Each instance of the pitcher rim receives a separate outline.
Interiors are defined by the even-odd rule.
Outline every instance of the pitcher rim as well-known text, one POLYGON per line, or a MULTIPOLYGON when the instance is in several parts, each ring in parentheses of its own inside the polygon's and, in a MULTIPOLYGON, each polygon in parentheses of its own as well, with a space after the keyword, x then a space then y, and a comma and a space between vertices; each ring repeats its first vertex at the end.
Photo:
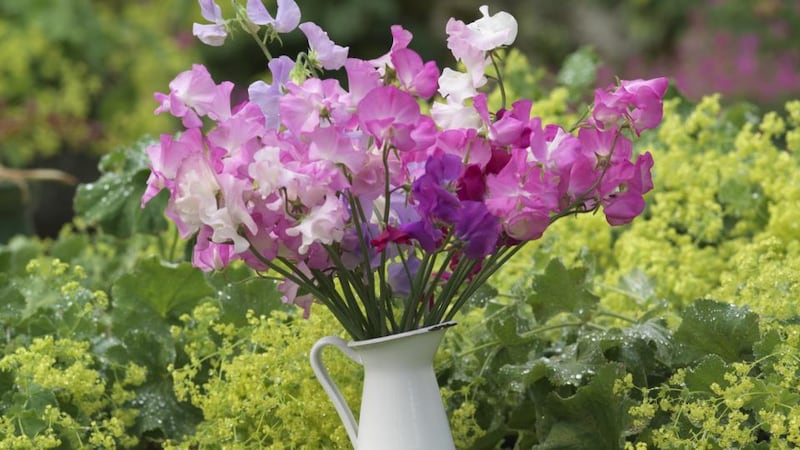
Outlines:
POLYGON ((417 329, 395 334, 363 340, 347 342, 348 347, 359 347, 374 344, 390 341, 400 338, 413 336, 426 333, 442 330, 456 325, 457 321, 449 321, 424 327, 417 329))

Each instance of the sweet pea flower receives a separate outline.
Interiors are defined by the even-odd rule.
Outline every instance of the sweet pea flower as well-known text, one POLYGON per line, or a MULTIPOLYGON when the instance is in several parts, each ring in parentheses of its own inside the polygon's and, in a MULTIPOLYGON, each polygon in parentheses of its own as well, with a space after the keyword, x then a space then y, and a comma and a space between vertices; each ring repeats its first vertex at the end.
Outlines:
POLYGON ((164 188, 168 188, 172 194, 175 185, 175 181, 179 169, 184 160, 193 154, 202 154, 204 147, 203 139, 199 129, 193 128, 186 131, 176 141, 171 135, 162 135, 159 143, 148 146, 146 151, 150 160, 151 173, 147 181, 147 187, 141 201, 143 207, 164 188))
POLYGON ((270 130, 277 130, 280 126, 280 99, 283 94, 283 86, 289 81, 290 73, 295 64, 291 59, 285 56, 281 56, 270 61, 268 65, 272 78, 272 83, 268 84, 263 81, 259 80, 251 84, 248 89, 248 96, 250 101, 258 105, 262 112, 266 120, 265 127, 270 130))
POLYGON ((197 232, 202 225, 210 221, 215 212, 219 209, 216 198, 220 188, 215 173, 211 168, 207 159, 202 153, 194 153, 183 160, 176 174, 175 185, 166 210, 166 214, 177 225, 180 236, 184 239, 189 238, 193 233, 197 232))
POLYGON ((212 24, 203 24, 193 23, 193 35, 197 37, 204 43, 211 46, 220 46, 224 44, 227 36, 227 31, 225 21, 222 16, 221 9, 214 0, 199 0, 199 4, 201 8, 201 13, 204 19, 208 20, 212 24))
POLYGON ((396 50, 407 48, 413 38, 413 34, 399 25, 392 25, 390 29, 392 37, 392 43, 389 52, 377 58, 368 61, 373 67, 377 69, 379 74, 383 76, 385 66, 392 66, 391 56, 396 50))
POLYGON ((468 257, 474 259, 481 259, 490 254, 495 250, 497 241, 500 233, 500 227, 498 219, 490 213, 484 203, 479 201, 465 201, 461 203, 454 229, 454 235, 461 241, 466 243, 464 250, 464 254, 468 257))
POLYGON ((324 69, 331 70, 337 70, 343 66, 347 58, 349 47, 342 47, 337 45, 329 38, 328 34, 317 25, 312 22, 306 22, 298 26, 305 35, 307 39, 314 58, 321 64, 324 69))
POLYGON ((420 260, 410 253, 404 263, 401 261, 390 264, 387 269, 388 275, 388 282, 392 289, 395 296, 406 298, 410 295, 413 281, 415 279, 421 265, 420 260))
POLYGON ((181 118, 185 127, 190 128, 202 127, 202 123, 199 117, 207 116, 214 120, 225 120, 231 116, 230 99, 230 94, 233 88, 233 83, 226 82, 216 85, 204 65, 194 64, 191 70, 182 72, 169 84, 170 94, 155 93, 154 97, 161 105, 155 110, 155 114, 167 112, 176 117, 181 118))
POLYGON ((590 122, 601 129, 608 129, 619 125, 622 120, 629 120, 637 136, 644 130, 652 128, 661 122, 663 107, 662 99, 668 87, 668 80, 662 77, 648 80, 639 79, 630 81, 624 79, 615 90, 605 89, 596 89, 595 94, 594 106, 590 122))
POLYGON ((407 48, 403 48, 392 52, 391 59, 401 86, 408 92, 424 99, 428 99, 437 91, 438 85, 439 71, 435 61, 431 61, 424 63, 419 55, 414 51, 407 48))
POLYGON ((213 233, 213 229, 208 226, 202 226, 199 231, 196 238, 196 243, 193 249, 192 264, 205 272, 223 269, 232 261, 237 258, 232 245, 228 244, 220 244, 212 241, 211 237, 213 233))
POLYGON ((375 138, 378 147, 382 146, 384 142, 389 142, 401 152, 424 148, 432 144, 435 139, 435 126, 430 118, 421 114, 419 105, 412 95, 393 86, 384 86, 371 90, 358 104, 358 114, 359 126, 375 138))
POLYGON ((311 244, 316 242, 324 244, 331 244, 339 241, 343 238, 345 222, 348 215, 347 210, 339 199, 334 195, 329 195, 322 204, 312 208, 299 224, 286 230, 287 236, 302 236, 302 243, 298 249, 298 253, 302 255, 307 253, 311 244))
POLYGON ((297 28, 301 18, 300 9, 294 0, 277 0, 277 12, 274 19, 264 5, 262 0, 248 0, 246 6, 246 12, 249 19, 256 25, 266 25, 271 26, 277 33, 287 33, 297 28))
POLYGON ((510 45, 515 41, 518 30, 518 25, 516 19, 509 13, 502 11, 490 16, 488 10, 488 5, 482 5, 479 9, 482 15, 481 18, 467 25, 467 27, 472 33, 470 37, 470 44, 477 49, 484 51, 490 51, 502 46, 506 46, 510 45))

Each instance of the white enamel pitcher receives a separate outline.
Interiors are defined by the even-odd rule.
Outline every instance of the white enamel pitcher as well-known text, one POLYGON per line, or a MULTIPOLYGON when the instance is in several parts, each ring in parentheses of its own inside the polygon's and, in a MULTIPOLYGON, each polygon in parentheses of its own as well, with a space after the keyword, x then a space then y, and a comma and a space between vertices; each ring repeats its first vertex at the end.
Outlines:
POLYGON ((356 450, 451 450, 455 449, 447 417, 443 405, 433 366, 433 359, 446 329, 456 322, 447 322, 441 324, 394 335, 362 341, 347 342, 338 337, 328 336, 317 341, 311 350, 310 361, 315 374, 332 401, 356 450), (353 414, 336 385, 330 377, 322 361, 322 350, 327 346, 333 346, 364 367, 364 381, 359 422, 355 421, 353 414))

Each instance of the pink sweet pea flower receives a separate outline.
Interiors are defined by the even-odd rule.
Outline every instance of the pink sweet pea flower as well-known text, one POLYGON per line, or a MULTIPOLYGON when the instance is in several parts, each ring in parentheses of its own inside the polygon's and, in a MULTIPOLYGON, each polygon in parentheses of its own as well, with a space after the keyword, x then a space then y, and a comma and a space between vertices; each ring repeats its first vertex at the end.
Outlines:
POLYGON ((182 72, 169 84, 170 94, 155 93, 154 97, 161 105, 154 111, 157 115, 166 111, 176 117, 183 119, 183 124, 188 128, 195 128, 203 126, 199 117, 207 115, 214 120, 225 120, 231 116, 230 99, 230 94, 233 88, 233 83, 226 82, 216 85, 204 65, 194 64, 191 70, 182 72))
POLYGON ((353 58, 348 58, 344 64, 348 80, 348 86, 347 103, 354 109, 365 95, 374 89, 382 85, 381 75, 373 66, 370 62, 353 58))
POLYGON ((203 24, 193 23, 193 35, 197 37, 204 43, 211 46, 220 46, 224 44, 227 36, 225 21, 222 16, 221 9, 214 0, 199 0, 202 17, 213 24, 203 24))
POLYGON ((662 118, 663 108, 662 100, 668 87, 668 79, 663 77, 647 80, 623 80, 613 92, 608 89, 599 89, 595 91, 595 98, 591 121, 596 126, 601 129, 608 129, 616 127, 623 120, 629 120, 635 132, 638 136, 643 130, 652 128, 659 124, 662 118))
POLYGON ((424 99, 428 99, 437 91, 438 85, 439 71, 435 61, 430 61, 424 64, 420 56, 414 51, 407 48, 402 48, 392 52, 391 57, 391 61, 395 69, 398 79, 405 90, 424 99))
POLYGON ((213 231, 211 227, 207 226, 202 226, 197 235, 192 257, 192 264, 205 272, 223 269, 233 260, 237 258, 233 249, 233 245, 216 243, 210 240, 213 231))
POLYGON ((277 13, 275 18, 272 17, 261 0, 247 0, 246 11, 248 17, 254 24, 261 25, 270 25, 277 33, 287 33, 297 28, 301 18, 300 9, 294 0, 277 0, 277 13))
POLYGON ((175 185, 175 181, 179 169, 184 160, 193 154, 202 154, 204 150, 203 138, 198 128, 192 128, 185 132, 175 141, 171 135, 162 135, 159 144, 150 145, 146 150, 150 160, 151 173, 147 181, 147 188, 142 198, 142 206, 149 202, 161 189, 166 188, 172 191, 175 185))
POLYGON ((418 103, 412 95, 393 86, 385 86, 374 89, 366 95, 358 105, 358 118, 360 127, 374 137, 379 148, 387 140, 399 150, 404 152, 424 148, 432 144, 435 138, 436 130, 432 120, 425 116, 421 115, 418 103))
POLYGON ((329 38, 328 34, 317 25, 312 22, 306 22, 298 26, 306 36, 311 50, 315 56, 316 60, 319 61, 323 68, 330 70, 337 70, 343 66, 348 55, 349 47, 342 47, 337 45, 329 38))
POLYGON ((413 34, 399 25, 394 25, 390 27, 393 41, 389 52, 378 58, 368 61, 372 66, 379 70, 380 74, 384 74, 383 70, 385 66, 392 64, 391 59, 391 55, 397 50, 407 48, 413 38, 413 34))

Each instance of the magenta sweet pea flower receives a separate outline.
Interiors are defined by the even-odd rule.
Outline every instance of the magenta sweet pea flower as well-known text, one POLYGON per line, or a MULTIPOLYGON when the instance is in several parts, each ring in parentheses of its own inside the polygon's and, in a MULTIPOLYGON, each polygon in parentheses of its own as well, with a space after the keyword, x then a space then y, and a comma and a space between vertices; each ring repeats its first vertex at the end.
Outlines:
POLYGON ((248 0, 246 7, 247 16, 254 24, 271 26, 277 33, 287 33, 298 27, 301 17, 300 9, 294 0, 277 0, 277 12, 275 18, 269 13, 264 5, 262 0, 248 0))
POLYGON ((661 122, 663 106, 662 101, 668 86, 668 80, 664 78, 656 78, 649 80, 636 80, 630 81, 624 80, 613 92, 609 89, 599 89, 595 91, 595 98, 592 119, 593 124, 602 129, 609 129, 620 125, 621 121, 628 120, 638 136, 645 129, 652 128, 661 122))
POLYGON ((197 37, 204 43, 211 46, 220 46, 224 44, 227 36, 227 31, 225 21, 222 15, 221 9, 214 0, 199 0, 199 4, 201 8, 201 13, 204 19, 208 20, 212 24, 203 24, 193 23, 193 35, 197 37))
POLYGON ((648 152, 638 157, 635 165, 628 162, 623 171, 616 179, 621 179, 615 190, 603 199, 603 210, 609 224, 614 225, 622 225, 628 223, 643 212, 645 205, 643 194, 650 191, 653 186, 651 172, 653 162, 652 155, 648 152))
POLYGON ((298 26, 306 36, 315 58, 326 70, 337 70, 343 66, 347 58, 349 47, 342 47, 337 45, 329 38, 328 34, 317 25, 312 22, 306 22, 298 26))

